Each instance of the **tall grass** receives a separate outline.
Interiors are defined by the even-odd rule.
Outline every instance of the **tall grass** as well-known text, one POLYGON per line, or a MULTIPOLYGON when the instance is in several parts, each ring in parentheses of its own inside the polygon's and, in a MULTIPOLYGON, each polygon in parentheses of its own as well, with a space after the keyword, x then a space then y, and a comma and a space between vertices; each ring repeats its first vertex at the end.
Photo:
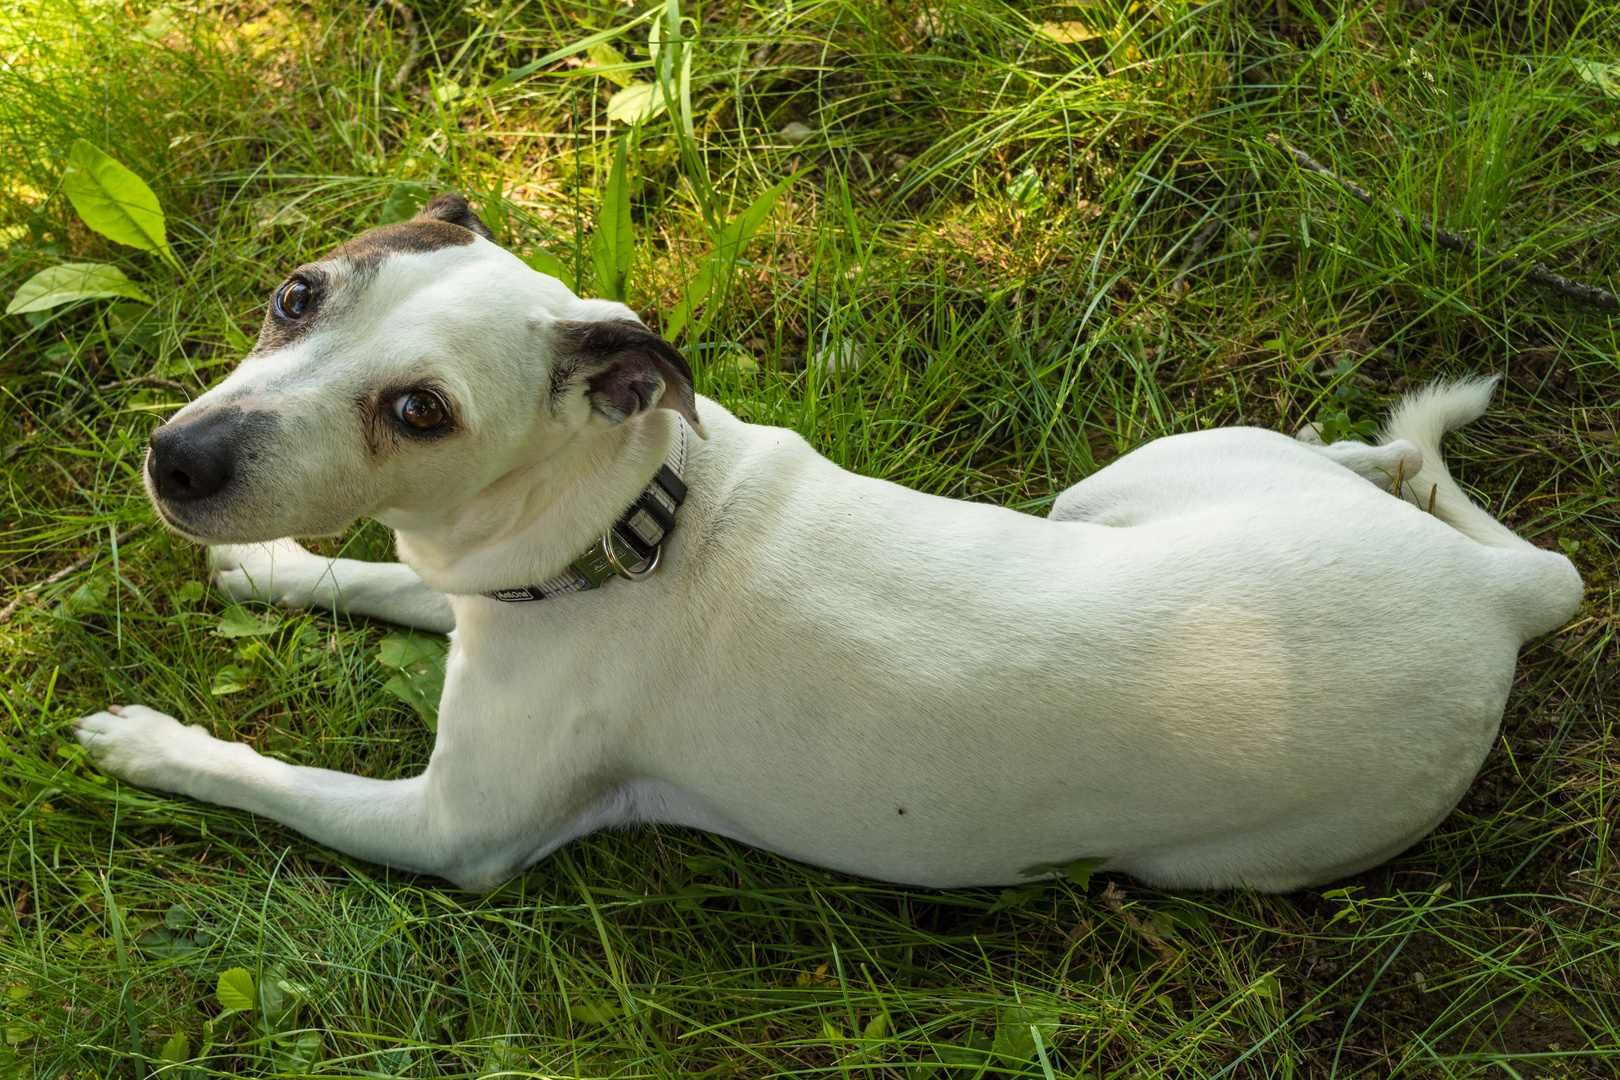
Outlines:
MULTIPOLYGON (((666 11, 602 2, 493 0, 475 5, 112 5, 0 2, 0 294, 59 260, 114 261, 156 298, 150 309, 100 303, 3 322, 0 413, 7 502, 0 566, 11 595, 89 557, 0 628, 6 854, 0 878, 0 1076, 258 1075, 523 1076, 1579 1077, 1613 1075, 1620 1055, 1613 788, 1620 372, 1615 322, 1419 241, 1263 142, 1278 133, 1413 216, 1612 288, 1619 269, 1620 75, 1613 5, 1263 4, 719 3, 686 9, 691 133, 679 108, 679 64, 662 68, 677 108, 642 122, 631 180, 636 233, 628 300, 654 324, 672 312, 723 224, 778 181, 795 177, 710 307, 705 331, 679 335, 703 391, 751 421, 792 426, 839 465, 934 492, 1043 512, 1058 491, 1148 438, 1215 425, 1374 421, 1398 393, 1440 375, 1505 374, 1500 408, 1448 444, 1453 468, 1477 498, 1536 542, 1569 550, 1589 583, 1581 616, 1526 651, 1498 748, 1459 809, 1434 835, 1388 865, 1330 889, 1277 896, 1160 893, 1126 881, 934 892, 842 878, 703 834, 661 829, 587 837, 501 890, 480 896, 343 858, 256 818, 118 785, 92 769, 62 735, 65 721, 114 701, 143 701, 292 760, 392 777, 421 767, 431 735, 383 689, 379 627, 295 612, 262 638, 222 639, 198 551, 155 528, 115 539, 150 516, 138 480, 146 434, 168 411, 225 374, 252 343, 267 290, 285 269, 380 221, 391 197, 452 187, 471 195, 504 244, 589 276, 597 217, 622 126, 605 115, 617 76, 658 79, 646 32, 666 11), (164 203, 181 272, 84 230, 59 189, 66 148, 83 136, 147 177, 164 203), (220 1015, 219 974, 240 966, 282 995, 278 1010, 220 1015), (503 75, 646 15, 611 43, 623 65, 570 55, 502 84, 503 75)), ((389 538, 371 524, 325 547, 384 559, 389 538)))

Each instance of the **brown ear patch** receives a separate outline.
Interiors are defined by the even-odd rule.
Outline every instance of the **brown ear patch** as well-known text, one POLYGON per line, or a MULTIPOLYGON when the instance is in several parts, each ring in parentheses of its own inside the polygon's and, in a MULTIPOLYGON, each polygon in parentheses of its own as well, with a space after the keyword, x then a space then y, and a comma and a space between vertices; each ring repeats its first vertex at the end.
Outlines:
POLYGON ((700 434, 703 429, 695 411, 695 392, 690 367, 677 350, 658 335, 638 323, 627 320, 587 321, 558 320, 555 324, 560 336, 558 352, 551 378, 552 399, 559 399, 571 386, 581 382, 592 409, 614 424, 654 407, 669 408, 683 416, 700 434))
POLYGON ((371 230, 345 243, 325 256, 322 261, 345 260, 358 269, 369 269, 394 254, 425 253, 473 243, 474 234, 466 228, 443 221, 414 219, 408 221, 371 230))
POLYGON ((455 192, 442 192, 431 200, 409 221, 373 229, 345 243, 325 256, 323 260, 343 259, 360 269, 368 269, 393 254, 423 253, 471 244, 475 235, 493 241, 493 234, 471 209, 465 197, 455 192))
POLYGON ((412 221, 437 220, 462 227, 493 242, 495 238, 493 233, 472 210, 466 198, 457 192, 443 192, 433 197, 418 213, 412 221))

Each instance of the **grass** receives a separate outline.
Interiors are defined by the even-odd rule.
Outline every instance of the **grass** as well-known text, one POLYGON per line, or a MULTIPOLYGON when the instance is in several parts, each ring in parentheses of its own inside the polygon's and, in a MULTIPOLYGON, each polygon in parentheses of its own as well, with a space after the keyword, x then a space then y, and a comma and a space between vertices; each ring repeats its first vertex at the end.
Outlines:
MULTIPOLYGON (((937 893, 842 878, 702 834, 665 829, 587 837, 500 891, 479 896, 342 858, 259 819, 117 785, 90 768, 62 736, 66 721, 113 701, 144 701, 292 760, 390 777, 421 767, 432 735, 388 692, 374 652, 387 628, 295 612, 262 637, 222 639, 199 551, 154 528, 112 541, 151 516, 137 481, 146 434, 169 410, 225 374, 250 345, 268 288, 285 269, 378 222, 388 197, 453 186, 472 195, 505 243, 584 272, 620 126, 605 117, 614 75, 652 79, 645 22, 614 41, 628 65, 558 60, 501 87, 500 76, 648 10, 603 2, 489 0, 471 5, 0 3, 0 293, 59 260, 113 261, 156 298, 150 308, 91 303, 6 325, 0 344, 0 454, 6 487, 0 570, 10 595, 90 557, 0 628, 5 861, 0 874, 0 1077, 260 1075, 517 1076, 1587 1077, 1620 1074, 1620 880, 1613 865, 1620 369, 1616 322, 1412 238, 1263 143, 1276 132, 1413 215, 1611 289, 1620 272, 1620 103, 1613 5, 1116 3, 1014 7, 985 2, 712 4, 690 8, 692 133, 667 113, 644 123, 633 159, 631 301, 652 322, 675 308, 721 224, 776 182, 795 178, 710 304, 706 332, 681 335, 703 390, 749 420, 793 426, 839 465, 934 492, 1044 512, 1056 492, 1148 438, 1215 425, 1375 420, 1399 392, 1441 375, 1504 373, 1498 409, 1448 443, 1452 467, 1480 501, 1538 543, 1571 551, 1589 585, 1579 617, 1526 649, 1499 743, 1464 802, 1436 833, 1388 865, 1330 889, 1277 896, 1160 893, 1125 880, 937 893), (59 189, 67 146, 86 137, 151 181, 184 272, 85 231, 59 189), (218 977, 239 966, 272 991, 223 1017, 218 977), (1195 236, 1213 221, 1213 237, 1177 283, 1195 236)), ((368 524, 325 547, 383 559, 389 538, 368 524)))

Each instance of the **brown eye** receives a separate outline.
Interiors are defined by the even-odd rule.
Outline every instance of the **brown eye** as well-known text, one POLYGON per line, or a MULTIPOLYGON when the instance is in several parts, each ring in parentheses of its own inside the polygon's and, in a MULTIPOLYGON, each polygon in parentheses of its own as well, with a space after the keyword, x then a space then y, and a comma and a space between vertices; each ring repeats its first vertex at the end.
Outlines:
POLYGON ((430 430, 439 426, 444 420, 444 408, 437 396, 429 392, 417 390, 403 395, 394 402, 395 415, 404 423, 419 430, 430 430))
POLYGON ((294 280, 286 284, 276 293, 274 304, 277 314, 289 319, 298 320, 306 314, 314 300, 314 290, 308 283, 300 280, 294 280))

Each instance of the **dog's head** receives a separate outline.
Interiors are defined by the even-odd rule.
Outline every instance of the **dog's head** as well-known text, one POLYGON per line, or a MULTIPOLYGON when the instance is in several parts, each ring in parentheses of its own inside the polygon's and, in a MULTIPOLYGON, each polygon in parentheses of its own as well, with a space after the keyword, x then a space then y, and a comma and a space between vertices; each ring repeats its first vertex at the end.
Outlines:
POLYGON ((440 194, 409 222, 374 229, 297 269, 274 290, 257 345, 233 373, 153 432, 145 470, 146 490, 164 522, 203 543, 241 542, 338 533, 358 517, 411 514, 455 505, 508 473, 661 406, 683 415, 700 433, 690 369, 683 358, 622 304, 578 298, 558 280, 536 272, 492 241, 492 234, 458 194, 440 194))

